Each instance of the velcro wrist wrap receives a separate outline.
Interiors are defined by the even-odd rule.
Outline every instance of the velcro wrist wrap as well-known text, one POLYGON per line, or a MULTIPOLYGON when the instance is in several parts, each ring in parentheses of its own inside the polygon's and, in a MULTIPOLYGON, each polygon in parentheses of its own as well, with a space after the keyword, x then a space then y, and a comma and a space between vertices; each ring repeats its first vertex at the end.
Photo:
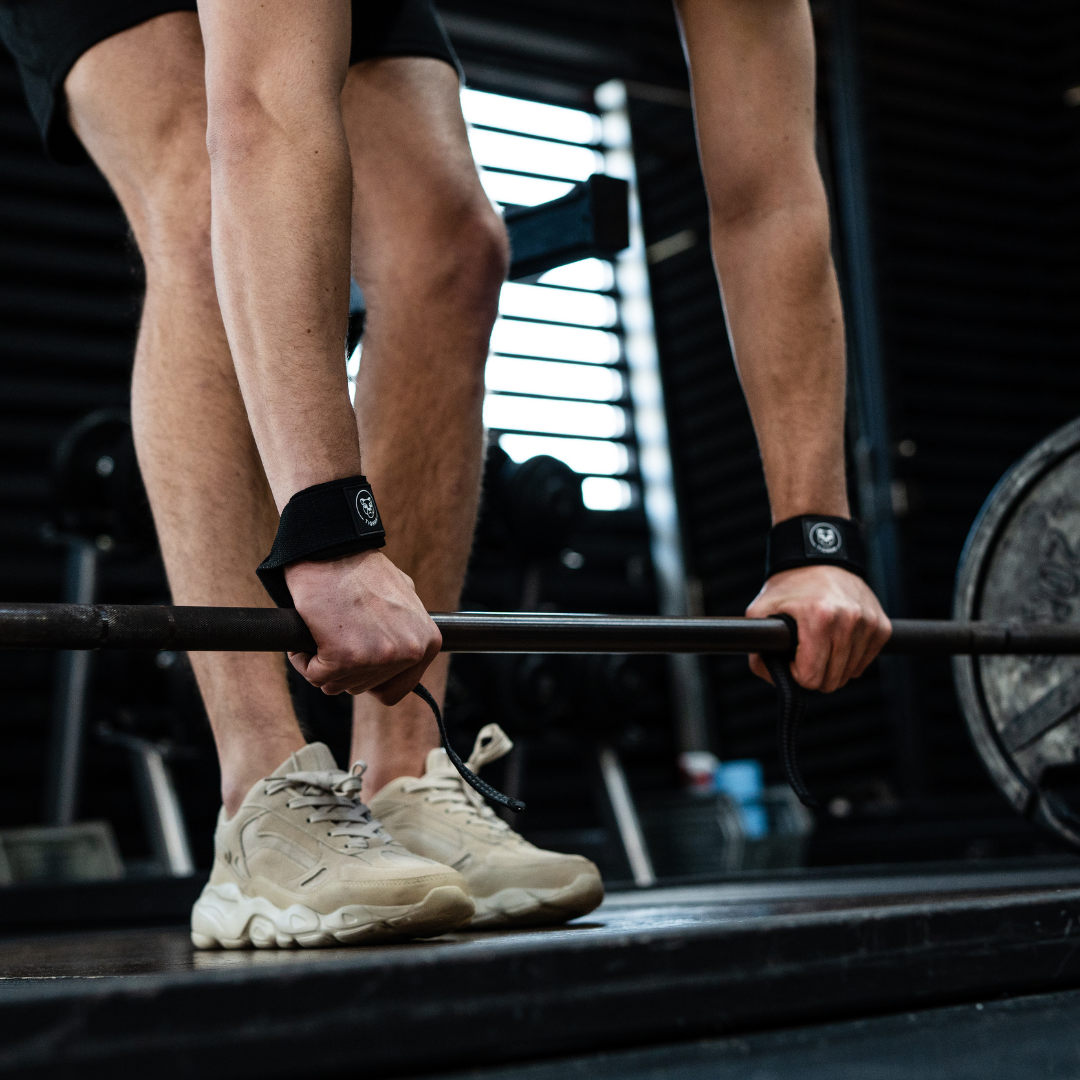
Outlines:
POLYGON ((849 519, 820 515, 802 515, 780 522, 772 527, 768 538, 766 566, 766 578, 785 570, 814 565, 833 565, 849 571, 864 579, 866 575, 864 545, 858 524, 849 519))
POLYGON ((358 475, 312 486, 295 493, 282 511, 278 529, 270 554, 256 569, 260 580, 278 607, 295 607, 285 579, 284 568, 296 562, 328 560, 381 547, 385 545, 385 533, 370 486, 364 476, 358 475))

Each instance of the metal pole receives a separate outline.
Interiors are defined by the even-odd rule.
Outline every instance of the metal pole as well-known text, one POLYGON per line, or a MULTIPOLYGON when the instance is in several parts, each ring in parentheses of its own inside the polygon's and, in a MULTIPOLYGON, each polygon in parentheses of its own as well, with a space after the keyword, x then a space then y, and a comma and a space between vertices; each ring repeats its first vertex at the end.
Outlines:
POLYGON ((637 811, 621 761, 617 753, 609 747, 601 746, 598 750, 598 761, 605 789, 635 884, 639 887, 648 887, 656 884, 656 877, 637 811))
POLYGON ((172 876, 183 877, 193 874, 195 868, 183 815, 170 771, 160 748, 147 740, 129 737, 126 742, 132 754, 145 817, 150 834, 151 846, 158 864, 172 876))
MULTIPOLYGON (((622 302, 621 313, 626 333, 626 352, 637 442, 644 511, 649 526, 651 555, 658 588, 660 613, 671 617, 691 614, 683 541, 670 452, 666 412, 654 324, 626 86, 619 80, 611 80, 596 89, 596 101, 603 111, 604 128, 609 147, 606 157, 608 174, 625 178, 629 183, 630 246, 617 258, 616 271, 622 302)), ((684 654, 671 656, 669 662, 678 744, 681 751, 706 751, 710 749, 709 729, 704 676, 696 656, 684 654)))
MULTIPOLYGON (((830 100, 834 137, 836 190, 850 364, 857 435, 854 457, 861 515, 867 538, 871 582, 891 618, 905 614, 899 539, 893 506, 893 450, 871 227, 871 205, 865 155, 857 14, 854 0, 834 0, 832 7, 832 94, 830 100)), ((924 769, 909 660, 894 657, 882 662, 882 682, 894 729, 901 786, 911 795, 922 789, 924 769)))
MULTIPOLYGON (((92 654, 85 651, 65 651, 58 657, 46 799, 46 823, 57 826, 65 826, 74 823, 77 802, 87 699, 91 669, 92 654)), ((65 598, 73 604, 88 605, 93 602, 96 589, 98 553, 95 544, 73 539, 69 542, 65 565, 65 598)))

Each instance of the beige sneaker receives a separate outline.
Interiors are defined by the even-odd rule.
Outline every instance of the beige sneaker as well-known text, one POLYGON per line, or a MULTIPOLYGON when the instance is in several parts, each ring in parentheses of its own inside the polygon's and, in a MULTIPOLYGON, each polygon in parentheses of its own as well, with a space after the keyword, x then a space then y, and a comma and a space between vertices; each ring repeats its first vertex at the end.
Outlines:
POLYGON ((215 834, 215 858, 212 874, 192 912, 192 942, 199 948, 283 947, 366 943, 437 935, 466 924, 475 910, 463 877, 452 869, 409 852, 387 834, 359 798, 361 775, 339 771, 328 747, 315 742, 294 753, 272 776, 256 783, 231 821, 221 812, 215 834))
MULTIPOLYGON (((450 865, 464 876, 477 908, 470 926, 486 928, 556 924, 585 914, 600 905, 604 892, 597 866, 584 857, 554 853, 537 848, 513 831, 457 773, 443 748, 429 752, 423 778, 401 777, 387 784, 371 801, 372 809, 392 835, 409 850, 450 865)), ((479 734, 467 765, 474 771, 506 754, 514 744, 496 724, 488 724, 479 734)))

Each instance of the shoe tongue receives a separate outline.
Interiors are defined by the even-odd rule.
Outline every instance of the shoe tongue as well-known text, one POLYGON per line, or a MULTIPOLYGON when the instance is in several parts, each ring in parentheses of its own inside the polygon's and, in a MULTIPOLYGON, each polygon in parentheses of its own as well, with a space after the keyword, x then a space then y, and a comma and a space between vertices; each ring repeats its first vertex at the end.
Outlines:
POLYGON ((321 742, 307 744, 301 749, 293 753, 271 776, 276 777, 282 777, 290 773, 303 772, 337 771, 339 768, 329 748, 321 742))
POLYGON ((445 775, 458 776, 457 771, 450 760, 444 748, 440 747, 429 751, 426 760, 425 775, 445 775))

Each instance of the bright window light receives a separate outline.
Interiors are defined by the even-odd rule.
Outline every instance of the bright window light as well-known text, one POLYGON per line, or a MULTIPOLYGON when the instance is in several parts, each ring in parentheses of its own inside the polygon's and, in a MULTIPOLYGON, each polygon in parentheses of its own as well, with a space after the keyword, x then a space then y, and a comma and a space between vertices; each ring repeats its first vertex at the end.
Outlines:
POLYGON ((595 258, 589 258, 548 270, 537 279, 540 284, 599 291, 608 291, 614 287, 614 270, 609 262, 595 258))
POLYGON ((590 476, 582 480, 582 493, 584 505, 589 509, 603 511, 614 511, 626 509, 632 505, 633 497, 631 485, 627 481, 615 478, 590 476))
MULTIPOLYGON (((618 510, 633 506, 634 488, 620 477, 632 471, 632 452, 618 440, 628 428, 629 412, 619 403, 627 392, 626 375, 613 367, 623 358, 622 336, 607 329, 622 325, 617 300, 605 294, 615 289, 615 272, 611 263, 593 257, 547 271, 533 284, 510 282, 503 287, 486 373, 485 424, 497 434, 500 447, 517 463, 543 453, 561 460, 584 477, 583 498, 592 510, 618 510)), ((592 113, 465 89, 461 98, 473 152, 486 193, 497 204, 531 207, 566 195, 575 182, 607 169, 607 158, 594 147, 607 141, 600 119, 592 113)))
POLYGON ((497 203, 521 206, 533 206, 559 198, 572 190, 573 184, 568 182, 549 180, 526 176, 482 170, 480 174, 480 180, 488 197, 497 203))
POLYGON ((584 144, 600 142, 601 133, 600 118, 594 114, 578 110, 473 90, 465 88, 460 95, 465 119, 470 123, 584 144))
POLYGON ((350 402, 355 403, 356 379, 358 375, 362 353, 362 342, 358 342, 352 354, 348 358, 346 364, 347 383, 350 402))
POLYGON ((620 475, 629 469, 629 452, 624 444, 601 440, 578 439, 508 433, 499 436, 498 443, 512 460, 519 463, 538 455, 548 455, 562 461, 575 471, 584 474, 620 475))
POLYGON ((620 354, 620 340, 615 334, 601 330, 504 319, 500 317, 495 323, 491 339, 492 352, 523 355, 596 364, 612 364, 618 361, 620 354))
POLYGON ((503 286, 500 298, 499 314, 531 319, 539 319, 595 327, 611 327, 617 320, 617 307, 612 297, 598 293, 515 283, 511 282, 503 286))
POLYGON ((579 181, 603 170, 604 162, 602 155, 588 147, 564 145, 522 136, 472 128, 468 134, 475 159, 482 166, 505 169, 579 181))
POLYGON ((626 426, 626 413, 621 407, 588 402, 555 400, 496 394, 488 394, 484 402, 483 419, 487 427, 502 430, 528 431, 602 438, 616 438, 624 434, 626 426))
POLYGON ((597 401, 618 401, 624 394, 623 375, 618 371, 604 366, 561 363, 552 361, 493 356, 486 365, 486 385, 489 390, 505 392, 597 401))

